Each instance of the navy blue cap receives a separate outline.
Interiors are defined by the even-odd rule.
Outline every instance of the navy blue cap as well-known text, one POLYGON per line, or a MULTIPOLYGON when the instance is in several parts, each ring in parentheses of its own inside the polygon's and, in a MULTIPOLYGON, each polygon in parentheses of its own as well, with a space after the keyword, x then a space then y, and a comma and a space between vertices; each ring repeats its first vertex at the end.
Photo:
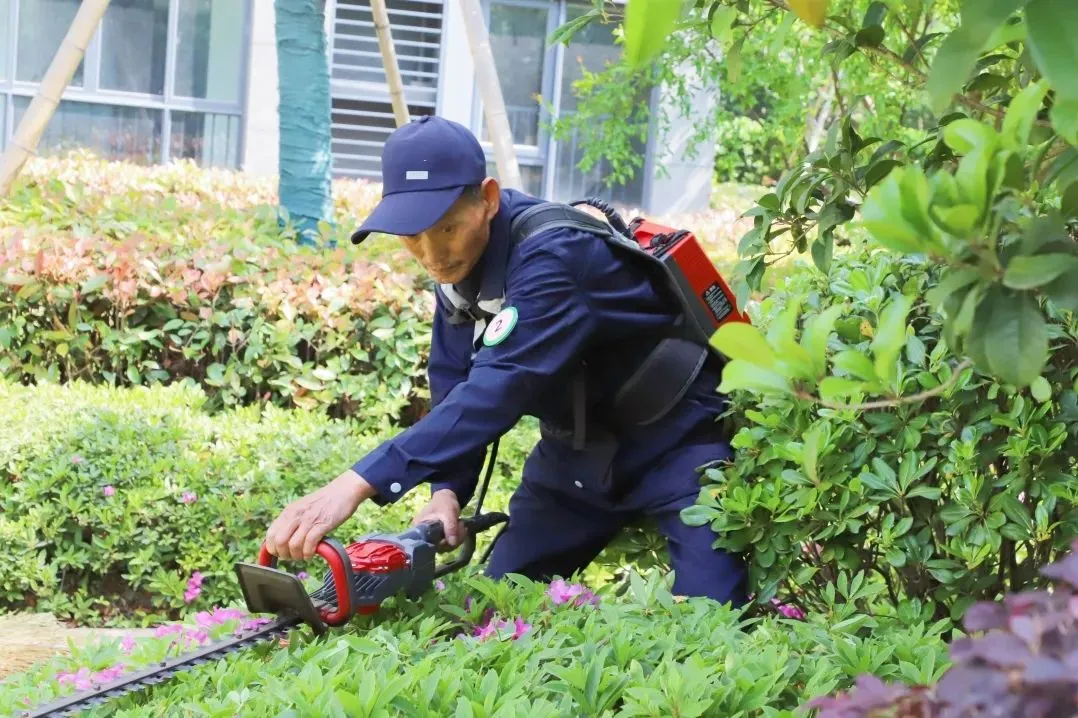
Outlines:
POLYGON ((381 160, 383 188, 382 199, 360 227, 351 235, 351 241, 358 245, 373 231, 396 235, 412 235, 420 233, 435 224, 461 195, 465 187, 481 183, 487 176, 485 155, 476 137, 461 124, 436 116, 424 116, 397 128, 384 143, 381 160))

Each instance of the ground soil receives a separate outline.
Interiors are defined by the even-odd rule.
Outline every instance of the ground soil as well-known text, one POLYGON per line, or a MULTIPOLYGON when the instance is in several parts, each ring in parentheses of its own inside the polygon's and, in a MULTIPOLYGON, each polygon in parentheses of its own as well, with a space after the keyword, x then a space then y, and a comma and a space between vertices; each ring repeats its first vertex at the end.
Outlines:
POLYGON ((11 674, 21 672, 56 655, 70 653, 69 639, 78 646, 102 637, 141 636, 152 635, 153 629, 108 629, 70 628, 48 613, 25 613, 0 616, 0 680, 11 674))

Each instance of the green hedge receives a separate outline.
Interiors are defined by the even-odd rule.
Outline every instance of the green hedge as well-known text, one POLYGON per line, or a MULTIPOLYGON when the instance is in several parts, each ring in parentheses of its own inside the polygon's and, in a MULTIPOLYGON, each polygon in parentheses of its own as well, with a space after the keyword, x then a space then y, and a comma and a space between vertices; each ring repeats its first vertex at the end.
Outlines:
MULTIPOLYGON (((281 227, 269 197, 250 195, 241 177, 204 175, 185 166, 148 172, 121 164, 99 165, 75 158, 67 164, 51 164, 55 176, 35 175, 20 185, 0 212, 0 376, 20 382, 85 380, 121 386, 193 381, 207 391, 214 407, 262 403, 327 410, 333 417, 359 414, 376 424, 384 419, 409 421, 422 412, 427 397, 423 369, 429 342, 429 319, 433 298, 423 274, 401 270, 401 261, 387 262, 365 245, 362 252, 346 241, 334 248, 298 247, 290 226, 281 227), (372 398, 379 398, 379 414, 371 414, 372 398)), ((351 223, 342 211, 338 233, 351 223)))
MULTIPOLYGON (((115 388, 84 384, 20 386, 0 381, 0 406, 4 406, 5 430, 0 433, 0 541, 6 556, 0 564, 0 608, 30 607, 93 623, 148 623, 240 597, 232 571, 233 562, 254 560, 267 527, 286 504, 338 475, 388 434, 366 432, 355 420, 333 420, 318 412, 251 406, 208 415, 206 394, 194 387, 115 388), (200 598, 189 605, 183 601, 186 584, 197 571, 204 577, 200 598)), ((346 540, 370 530, 403 530, 429 493, 422 486, 397 504, 381 510, 367 504, 334 534, 346 540)), ((503 441, 486 508, 503 507, 535 429, 525 423, 503 441)))
MULTIPOLYGON (((392 600, 375 616, 356 618, 349 626, 312 641, 308 628, 291 633, 287 647, 261 646, 177 676, 173 680, 87 712, 85 716, 281 716, 536 716, 751 716, 793 718, 808 699, 851 686, 855 677, 868 669, 884 678, 914 682, 932 682, 947 666, 938 626, 890 623, 865 636, 817 618, 802 622, 780 618, 747 619, 706 599, 675 600, 656 575, 648 582, 634 573, 621 597, 601 589, 593 602, 554 602, 558 594, 547 586, 520 579, 515 586, 465 574, 448 575, 444 592, 433 591, 415 603, 392 600)), ((203 637, 197 632, 209 626, 208 638, 228 634, 242 619, 215 623, 226 614, 207 614, 183 628, 132 644, 114 641, 41 665, 0 685, 0 704, 18 706, 73 692, 73 685, 115 671, 132 670, 162 657, 170 644, 190 650, 203 637)))
POLYGON ((752 351, 761 365, 768 352, 813 377, 819 367, 834 366, 840 375, 821 384, 822 398, 797 389, 766 392, 745 373, 726 372, 724 384, 733 387, 729 422, 736 428, 734 465, 709 470, 698 504, 684 513, 690 524, 710 523, 718 534, 716 546, 748 552, 761 601, 778 593, 809 611, 828 610, 838 601, 877 613, 901 609, 930 616, 958 618, 971 603, 1044 584, 1037 571, 1066 552, 1078 532, 1078 329, 1074 315, 1047 305, 1051 347, 1042 385, 1020 390, 966 367, 958 376, 940 317, 924 299, 943 269, 937 262, 879 252, 856 251, 836 256, 830 275, 808 270, 791 275, 761 304, 756 323, 766 335, 752 351), (906 403, 896 398, 864 409, 843 408, 844 402, 860 402, 857 387, 889 372, 904 397, 932 394, 906 403), (894 307, 909 301, 909 318, 895 321, 894 307))

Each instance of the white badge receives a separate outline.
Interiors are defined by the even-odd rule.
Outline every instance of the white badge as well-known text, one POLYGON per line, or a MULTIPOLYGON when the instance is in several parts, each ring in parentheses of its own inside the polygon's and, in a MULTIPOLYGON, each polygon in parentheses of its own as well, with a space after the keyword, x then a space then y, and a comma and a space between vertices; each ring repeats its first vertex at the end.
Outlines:
POLYGON ((517 311, 515 307, 508 307, 497 314, 492 318, 483 335, 483 342, 485 346, 493 346, 499 344, 507 338, 514 328, 517 322, 518 316, 517 311))

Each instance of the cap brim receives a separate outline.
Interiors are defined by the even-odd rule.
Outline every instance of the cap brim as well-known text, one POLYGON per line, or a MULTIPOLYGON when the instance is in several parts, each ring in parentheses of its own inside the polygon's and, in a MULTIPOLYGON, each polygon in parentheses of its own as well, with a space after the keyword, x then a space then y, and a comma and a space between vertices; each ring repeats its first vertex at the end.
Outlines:
POLYGON ((444 189, 393 194, 385 196, 363 223, 351 236, 352 244, 359 244, 371 234, 377 232, 394 235, 415 235, 429 228, 443 216, 464 191, 464 185, 444 189))

